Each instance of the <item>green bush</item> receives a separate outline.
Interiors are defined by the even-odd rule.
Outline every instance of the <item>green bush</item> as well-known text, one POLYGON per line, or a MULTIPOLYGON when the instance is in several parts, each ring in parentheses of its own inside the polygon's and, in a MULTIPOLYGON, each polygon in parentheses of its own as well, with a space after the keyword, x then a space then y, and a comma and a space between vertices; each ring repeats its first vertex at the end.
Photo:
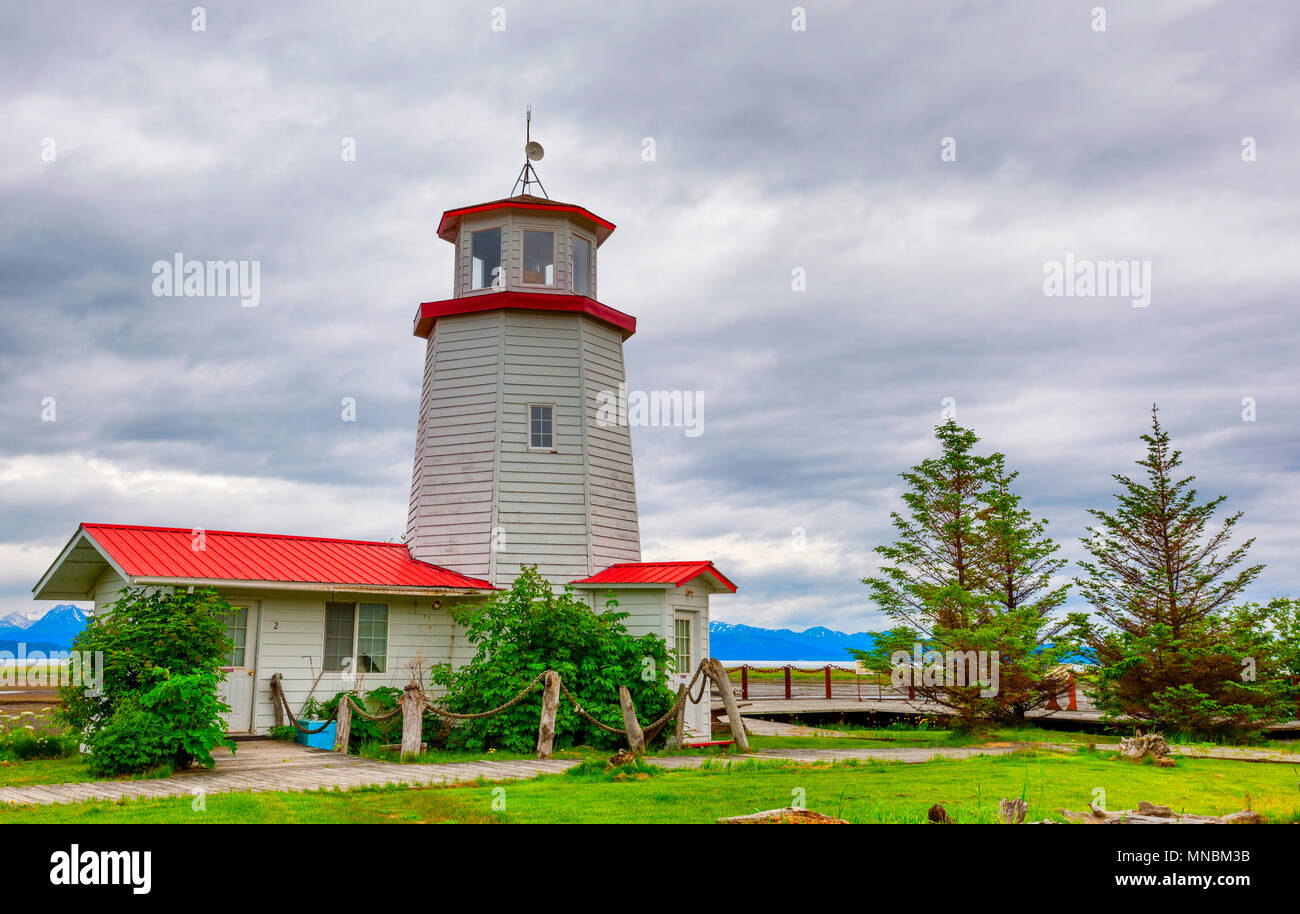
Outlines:
POLYGON ((125 773, 140 773, 157 767, 165 763, 168 755, 167 747, 157 729, 157 721, 153 715, 139 706, 137 700, 127 700, 120 703, 104 721, 86 733, 85 744, 88 750, 87 767, 96 776, 109 777, 125 773))
MULTIPOLYGON (((559 593, 533 567, 524 567, 509 591, 501 592, 485 603, 456 607, 451 611, 477 649, 471 662, 455 672, 444 665, 433 669, 431 680, 447 689, 443 707, 457 713, 479 713, 505 704, 547 668, 559 673, 565 686, 594 718, 621 728, 622 719, 618 698, 618 686, 627 686, 643 725, 666 713, 676 697, 666 686, 670 663, 666 642, 657 635, 630 636, 622 622, 628 615, 610 610, 617 604, 610 600, 606 612, 596 612, 575 597, 570 587, 559 593)), ((480 750, 492 746, 523 753, 535 748, 541 708, 541 688, 508 711, 486 719, 464 721, 448 733, 447 746, 480 750)), ((562 694, 556 721, 556 746, 585 745, 609 747, 621 744, 621 736, 611 735, 580 718, 562 694)))
POLYGON ((210 768, 214 763, 211 750, 221 744, 234 750, 234 742, 225 737, 221 713, 229 709, 217 697, 217 688, 225 673, 220 669, 232 645, 225 631, 225 618, 232 608, 212 590, 166 592, 127 588, 107 613, 93 617, 73 642, 73 651, 103 652, 102 691, 90 695, 80 686, 61 687, 62 708, 56 715, 89 750, 88 766, 99 776, 142 772, 165 764, 182 769, 196 761, 210 768))

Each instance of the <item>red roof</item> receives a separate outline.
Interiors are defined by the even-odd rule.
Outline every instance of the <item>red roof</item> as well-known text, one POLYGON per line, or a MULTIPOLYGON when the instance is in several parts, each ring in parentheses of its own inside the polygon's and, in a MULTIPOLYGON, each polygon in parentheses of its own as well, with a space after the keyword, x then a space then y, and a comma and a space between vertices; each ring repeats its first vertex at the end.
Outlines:
POLYGON ((579 205, 565 203, 531 195, 517 195, 513 197, 449 210, 444 213, 436 231, 440 238, 454 243, 456 239, 456 229, 461 218, 468 215, 502 209, 510 209, 568 215, 586 223, 595 231, 598 248, 615 229, 615 225, 579 205))
POLYGON ((671 584, 680 587, 702 574, 708 574, 733 593, 737 591, 737 586, 727 578, 709 561, 682 561, 678 562, 645 562, 616 564, 592 576, 571 582, 575 584, 671 584))
POLYGON ((511 291, 504 290, 471 295, 421 304, 415 321, 414 335, 425 338, 430 336, 437 318, 455 315, 506 309, 583 313, 609 324, 620 331, 624 341, 636 331, 636 318, 590 298, 575 294, 511 291))
POLYGON ((82 523, 81 527, 122 570, 136 579, 191 579, 418 588, 492 589, 491 583, 413 559, 404 544, 208 530, 202 532, 202 549, 193 548, 199 537, 194 529, 82 523))

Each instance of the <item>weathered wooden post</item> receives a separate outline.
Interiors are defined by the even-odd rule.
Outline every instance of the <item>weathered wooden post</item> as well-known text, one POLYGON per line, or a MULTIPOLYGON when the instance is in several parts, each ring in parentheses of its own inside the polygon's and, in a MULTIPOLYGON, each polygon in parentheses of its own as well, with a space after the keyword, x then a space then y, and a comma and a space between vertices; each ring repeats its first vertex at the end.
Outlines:
POLYGON ((283 710, 282 691, 282 674, 276 673, 270 677, 270 686, 272 698, 274 717, 274 726, 280 727, 285 725, 283 710))
POLYGON ((792 696, 791 689, 791 670, 789 665, 784 667, 785 700, 790 700, 792 696))
POLYGON ((720 662, 713 657, 704 661, 706 674, 711 678, 718 689, 726 711, 734 740, 738 749, 742 752, 749 752, 749 745, 744 726, 735 697, 725 670, 720 662))
POLYGON ((685 698, 689 689, 688 685, 683 683, 679 687, 676 699, 679 705, 674 724, 674 741, 676 750, 685 747, 685 728, 686 702, 685 698))
POLYGON ((619 699, 630 749, 633 754, 639 756, 644 755, 645 749, 645 741, 644 734, 636 716, 629 690, 623 686, 619 686, 619 699))
POLYGON ((554 744, 556 719, 559 704, 560 688, 560 675, 553 671, 546 671, 545 676, 536 757, 540 759, 548 759, 552 757, 554 744))
POLYGON ((400 753, 402 759, 418 756, 421 744, 423 716, 425 701, 419 685, 413 682, 406 686, 401 700, 402 714, 402 737, 400 753))
POLYGON ((346 692, 340 695, 336 721, 336 736, 333 751, 347 754, 350 735, 351 706, 350 693, 346 692))
POLYGON ((742 699, 748 700, 748 669, 747 665, 742 665, 741 670, 741 677, 742 699))

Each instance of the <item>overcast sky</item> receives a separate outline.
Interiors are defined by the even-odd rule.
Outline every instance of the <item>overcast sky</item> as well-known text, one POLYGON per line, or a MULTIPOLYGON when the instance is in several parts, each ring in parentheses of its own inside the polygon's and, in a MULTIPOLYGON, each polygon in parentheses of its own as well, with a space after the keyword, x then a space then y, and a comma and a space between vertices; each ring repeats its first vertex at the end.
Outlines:
POLYGON ((547 155, 538 168, 551 197, 582 204, 619 226, 600 252, 600 299, 640 321, 625 350, 631 388, 702 391, 705 423, 699 438, 668 427, 633 430, 644 558, 712 558, 741 588, 713 601, 713 619, 769 626, 874 629, 882 624, 861 583, 900 503, 899 472, 929 454, 945 402, 1020 474, 1020 491, 1075 560, 1088 509, 1113 502, 1111 473, 1132 471, 1153 401, 1204 495, 1226 494, 1265 569, 1251 597, 1300 593, 1300 448, 1296 297, 1300 282, 1300 7, 1278 2, 1179 0, 1105 3, 1104 31, 1092 1, 807 3, 804 31, 788 2, 572 3, 493 0, 467 3, 208 3, 198 32, 190 3, 10 3, 0 18, 0 614, 33 608, 31 588, 82 520, 391 540, 404 530, 424 350, 410 328, 417 303, 451 296, 452 248, 433 234, 444 209, 507 196, 520 163, 525 104, 547 155), (189 258, 260 261, 261 301, 154 296, 152 265, 181 251, 189 258), (1150 263, 1149 305, 1134 308, 1131 295, 1049 297, 1043 270, 1066 259, 1150 263), (341 398, 356 398, 357 422, 340 421, 341 398))

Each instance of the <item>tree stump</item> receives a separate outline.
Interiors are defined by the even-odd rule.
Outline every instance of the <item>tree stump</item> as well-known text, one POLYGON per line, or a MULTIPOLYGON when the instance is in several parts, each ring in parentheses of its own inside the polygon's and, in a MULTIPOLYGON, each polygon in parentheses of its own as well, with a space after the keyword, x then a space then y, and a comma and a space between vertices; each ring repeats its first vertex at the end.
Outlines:
POLYGON ((936 824, 956 824, 956 820, 948 813, 944 807, 939 804, 935 804, 928 810, 927 817, 929 822, 936 824))
POLYGON ((556 717, 558 709, 560 692, 560 674, 549 670, 545 674, 545 683, 542 700, 542 708, 536 755, 537 759, 548 759, 552 757, 555 734, 556 717))

